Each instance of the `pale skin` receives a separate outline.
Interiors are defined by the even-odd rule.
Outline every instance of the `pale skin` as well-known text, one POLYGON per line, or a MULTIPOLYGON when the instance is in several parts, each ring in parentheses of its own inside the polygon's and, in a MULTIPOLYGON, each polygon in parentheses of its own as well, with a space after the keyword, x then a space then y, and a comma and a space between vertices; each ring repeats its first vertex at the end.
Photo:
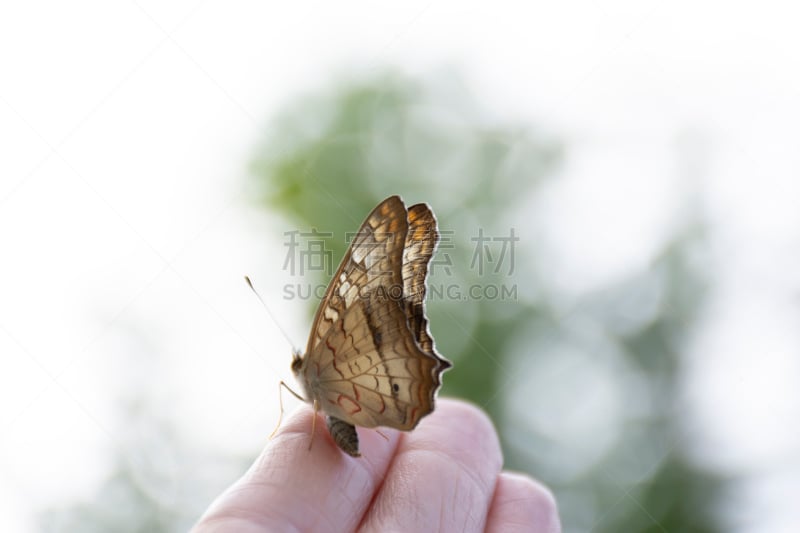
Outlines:
POLYGON ((474 406, 460 401, 438 398, 435 411, 423 419, 413 432, 402 432, 381 427, 382 436, 373 430, 359 429, 361 458, 350 458, 338 449, 328 434, 323 420, 317 420, 311 451, 309 445, 313 414, 310 406, 302 408, 289 417, 245 475, 219 496, 192 530, 196 533, 235 531, 245 533, 276 531, 444 531, 468 531, 554 533, 560 532, 556 504, 549 490, 527 476, 502 470, 503 460, 496 431, 487 416, 474 406))

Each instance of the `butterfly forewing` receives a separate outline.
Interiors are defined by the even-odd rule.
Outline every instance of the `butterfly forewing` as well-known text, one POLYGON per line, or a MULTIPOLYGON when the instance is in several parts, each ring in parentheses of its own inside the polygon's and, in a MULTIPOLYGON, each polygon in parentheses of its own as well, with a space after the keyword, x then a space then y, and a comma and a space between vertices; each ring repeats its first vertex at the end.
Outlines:
POLYGON ((347 308, 358 296, 383 283, 389 286, 401 286, 401 279, 398 272, 394 272, 392 267, 402 261, 403 244, 407 228, 407 222, 405 206, 398 196, 392 196, 381 203, 370 213, 353 239, 329 285, 315 315, 306 351, 307 355, 312 353, 330 329, 340 318, 347 308))

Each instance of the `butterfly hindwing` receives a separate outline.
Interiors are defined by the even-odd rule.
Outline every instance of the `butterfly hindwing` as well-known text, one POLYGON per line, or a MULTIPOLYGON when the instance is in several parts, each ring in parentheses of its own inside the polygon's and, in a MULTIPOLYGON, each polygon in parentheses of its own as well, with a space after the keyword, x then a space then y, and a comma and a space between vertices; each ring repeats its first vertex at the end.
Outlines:
POLYGON ((375 296, 357 302, 345 313, 341 328, 332 329, 327 338, 321 355, 319 372, 310 369, 309 382, 317 381, 321 405, 326 412, 350 423, 365 427, 384 426, 410 430, 429 409, 428 405, 430 375, 435 362, 420 349, 409 332, 405 316, 400 305, 393 301, 387 302, 380 297, 375 296))

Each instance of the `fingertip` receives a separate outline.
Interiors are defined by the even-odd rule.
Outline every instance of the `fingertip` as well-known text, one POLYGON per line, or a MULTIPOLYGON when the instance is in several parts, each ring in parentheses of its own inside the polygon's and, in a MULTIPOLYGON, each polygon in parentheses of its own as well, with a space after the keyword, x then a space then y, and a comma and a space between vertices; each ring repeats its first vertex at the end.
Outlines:
POLYGON ((445 398, 437 400, 437 409, 434 414, 440 416, 444 415, 449 417, 461 419, 469 425, 487 431, 494 432, 494 425, 486 412, 474 404, 456 399, 445 398))
POLYGON ((220 505, 216 505, 211 518, 217 520, 220 515, 223 519, 240 518, 243 509, 247 510, 247 519, 267 530, 281 530, 280 524, 290 529, 312 530, 326 524, 335 524, 344 530, 355 529, 381 483, 400 439, 397 431, 383 431, 387 438, 382 437, 372 430, 359 429, 361 457, 350 457, 337 447, 327 429, 323 416, 305 404, 290 414, 274 436, 266 445, 245 475, 227 492, 220 505), (310 431, 314 425, 313 439, 310 431))
POLYGON ((527 475, 518 472, 508 471, 503 471, 498 478, 508 485, 510 489, 519 493, 530 499, 534 506, 543 509, 550 509, 557 512, 557 503, 551 490, 543 484, 527 475))
POLYGON ((450 399, 440 399, 435 412, 430 416, 424 430, 410 435, 411 441, 429 431, 435 434, 436 442, 431 448, 435 449, 444 446, 451 448, 458 453, 465 453, 471 460, 483 462, 490 461, 499 471, 503 461, 503 457, 498 435, 493 423, 486 412, 473 404, 458 400, 450 399))
POLYGON ((400 432, 391 428, 369 429, 357 427, 361 456, 351 458, 336 445, 327 428, 324 414, 314 412, 310 406, 303 405, 294 411, 262 451, 262 457, 272 454, 285 455, 282 458, 285 463, 291 463, 297 460, 304 462, 308 460, 308 447, 313 452, 319 452, 325 455, 330 461, 339 462, 350 458, 357 462, 369 457, 381 463, 387 462, 393 455, 400 437, 400 432), (314 427, 313 438, 310 430, 314 427), (325 449, 320 452, 317 447, 325 449))
POLYGON ((535 531, 545 533, 559 533, 561 529, 556 500, 550 490, 542 484, 525 475, 511 472, 502 472, 498 477, 494 495, 488 517, 486 531, 495 532, 535 531))

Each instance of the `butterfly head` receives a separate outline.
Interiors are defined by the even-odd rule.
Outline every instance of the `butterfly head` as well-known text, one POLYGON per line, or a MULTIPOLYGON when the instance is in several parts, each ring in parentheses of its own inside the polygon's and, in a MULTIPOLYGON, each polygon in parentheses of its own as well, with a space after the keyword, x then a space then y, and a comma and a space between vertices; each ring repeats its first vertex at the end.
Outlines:
POLYGON ((299 350, 294 349, 292 353, 292 358, 291 369, 294 374, 298 374, 300 372, 303 362, 303 355, 299 350))

